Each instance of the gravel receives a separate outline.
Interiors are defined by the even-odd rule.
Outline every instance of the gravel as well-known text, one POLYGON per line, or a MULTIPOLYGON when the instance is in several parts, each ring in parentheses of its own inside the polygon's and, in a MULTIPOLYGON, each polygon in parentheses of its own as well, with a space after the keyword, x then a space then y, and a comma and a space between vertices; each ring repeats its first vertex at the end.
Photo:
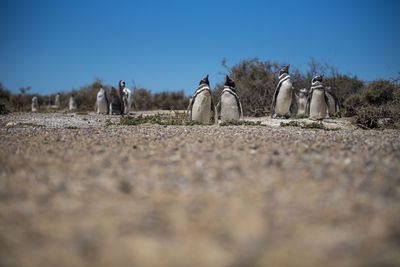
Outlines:
POLYGON ((279 126, 280 121, 267 118, 245 118, 254 121, 261 120, 264 126, 170 126, 152 125, 126 126, 118 125, 119 116, 67 113, 13 113, 0 117, 0 266, 282 266, 398 266, 400 262, 398 254, 400 247, 400 142, 398 130, 370 131, 355 129, 345 118, 323 125, 341 129, 334 131, 279 126))

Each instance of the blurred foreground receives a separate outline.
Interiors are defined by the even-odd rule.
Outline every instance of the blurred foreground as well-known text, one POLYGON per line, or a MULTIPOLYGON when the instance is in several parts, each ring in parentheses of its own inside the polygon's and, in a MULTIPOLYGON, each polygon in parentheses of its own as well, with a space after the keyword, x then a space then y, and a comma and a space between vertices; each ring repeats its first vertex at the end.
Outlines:
POLYGON ((0 266, 352 266, 400 266, 400 130, 368 131, 347 127, 334 131, 273 126, 166 126, 146 124, 137 126, 118 125, 119 117, 90 114, 13 114, 0 116, 0 266))

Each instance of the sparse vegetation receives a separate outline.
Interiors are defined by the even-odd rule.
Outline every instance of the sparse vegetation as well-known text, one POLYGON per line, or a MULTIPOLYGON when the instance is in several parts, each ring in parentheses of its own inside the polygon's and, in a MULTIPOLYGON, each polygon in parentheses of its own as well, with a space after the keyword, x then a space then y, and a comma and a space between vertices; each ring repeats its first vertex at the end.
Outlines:
POLYGON ((255 121, 257 122, 242 120, 239 121, 235 120, 229 120, 231 121, 227 121, 220 123, 220 126, 238 126, 242 125, 249 126, 259 126, 261 125, 261 121, 255 121))
POLYGON ((69 125, 71 126, 66 126, 65 129, 79 129, 79 127, 75 126, 73 126, 69 125))
POLYGON ((107 127, 108 126, 113 125, 113 122, 109 119, 108 118, 105 122, 107 127))
MULTIPOLYGON (((318 62, 311 58, 308 71, 302 73, 292 65, 290 72, 295 90, 305 87, 309 89, 311 78, 317 74, 325 74, 324 85, 332 87, 331 92, 335 94, 339 100, 341 110, 329 118, 333 119, 343 117, 354 117, 353 122, 363 128, 400 128, 400 90, 399 79, 383 80, 374 81, 367 84, 354 76, 340 74, 335 68, 318 62)), ((278 71, 285 64, 269 61, 262 61, 257 58, 249 58, 241 61, 230 67, 224 58, 222 64, 228 74, 235 80, 238 93, 242 103, 244 114, 250 116, 265 116, 271 114, 271 102, 278 80, 278 71)), ((111 86, 102 84, 101 79, 97 79, 91 84, 75 89, 68 93, 60 92, 60 108, 54 107, 55 94, 45 96, 37 95, 40 108, 39 112, 53 112, 66 109, 69 97, 74 94, 79 109, 77 115, 88 115, 87 111, 93 111, 98 90, 102 87, 108 92, 111 86)), ((132 86, 135 110, 183 110, 187 108, 189 98, 185 96, 183 91, 153 93, 149 90, 132 86)), ((13 94, 0 84, 0 96, 1 112, 12 111, 29 111, 31 107, 31 100, 34 95, 29 93, 32 89, 28 86, 20 88, 19 93, 13 94)), ((172 125, 180 125, 197 124, 194 122, 185 122, 180 118, 171 119, 167 121, 163 118, 134 119, 130 117, 122 120, 128 123, 130 119, 132 124, 152 123, 172 125)), ((223 85, 218 83, 212 92, 215 103, 219 103, 219 98, 223 85)), ((291 118, 300 119, 308 116, 293 114, 291 118)))
POLYGON ((329 128, 324 126, 322 122, 315 122, 309 123, 298 121, 293 121, 295 120, 288 122, 287 123, 283 122, 280 123, 280 126, 283 127, 299 127, 305 129, 321 129, 327 131, 333 131, 340 130, 340 128, 329 128))
POLYGON ((175 114, 171 116, 172 115, 164 114, 160 114, 144 116, 141 115, 137 117, 125 116, 127 117, 121 117, 120 122, 121 125, 133 125, 148 124, 171 125, 203 125, 202 123, 195 121, 187 121, 186 118, 185 113, 179 112, 175 112, 175 114))

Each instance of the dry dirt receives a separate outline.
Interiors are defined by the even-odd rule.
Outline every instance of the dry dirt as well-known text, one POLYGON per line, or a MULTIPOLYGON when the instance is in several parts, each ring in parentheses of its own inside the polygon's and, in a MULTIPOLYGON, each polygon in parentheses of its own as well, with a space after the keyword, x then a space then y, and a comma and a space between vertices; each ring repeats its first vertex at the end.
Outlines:
POLYGON ((392 130, 377 131, 356 129, 343 119, 331 124, 341 130, 333 131, 279 126, 279 121, 262 118, 264 126, 168 126, 152 125, 126 126, 118 125, 119 117, 90 114, 85 115, 56 113, 33 114, 29 113, 14 113, 0 117, 0 266, 353 266, 400 266, 400 131, 392 130))

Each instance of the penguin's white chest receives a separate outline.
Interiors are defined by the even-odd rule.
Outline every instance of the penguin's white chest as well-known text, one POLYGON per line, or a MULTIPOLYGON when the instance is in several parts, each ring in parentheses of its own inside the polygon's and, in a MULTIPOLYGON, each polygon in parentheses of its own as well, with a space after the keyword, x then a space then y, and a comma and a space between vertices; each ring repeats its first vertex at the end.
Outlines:
POLYGON ((238 104, 237 100, 235 96, 228 92, 226 92, 221 95, 221 120, 222 122, 232 120, 239 120, 240 118, 240 113, 238 104))
POLYGON ((325 99, 325 94, 323 90, 314 90, 313 93, 310 105, 310 117, 316 119, 324 119, 326 116, 327 105, 325 99))
POLYGON ((278 93, 276 101, 275 110, 275 114, 283 116, 289 113, 292 99, 292 84, 290 80, 288 80, 283 82, 278 93))
POLYGON ((107 113, 107 102, 104 96, 101 96, 97 98, 97 110, 98 108, 97 112, 100 113, 107 113))
POLYGON ((298 99, 298 110, 297 114, 302 115, 300 114, 304 114, 306 113, 306 109, 307 99, 306 97, 302 97, 298 99))
POLYGON ((70 98, 69 103, 69 110, 73 110, 77 108, 77 106, 75 100, 72 98, 70 98))
POLYGON ((32 112, 37 112, 39 110, 39 106, 37 101, 33 101, 32 104, 31 108, 32 112))
POLYGON ((124 93, 123 101, 124 103, 124 113, 127 114, 128 114, 131 108, 131 107, 133 100, 131 92, 128 88, 125 88, 123 89, 124 93))
POLYGON ((194 120, 203 123, 210 123, 211 115, 211 95, 209 91, 203 91, 198 94, 195 99, 192 108, 192 120, 194 120))

